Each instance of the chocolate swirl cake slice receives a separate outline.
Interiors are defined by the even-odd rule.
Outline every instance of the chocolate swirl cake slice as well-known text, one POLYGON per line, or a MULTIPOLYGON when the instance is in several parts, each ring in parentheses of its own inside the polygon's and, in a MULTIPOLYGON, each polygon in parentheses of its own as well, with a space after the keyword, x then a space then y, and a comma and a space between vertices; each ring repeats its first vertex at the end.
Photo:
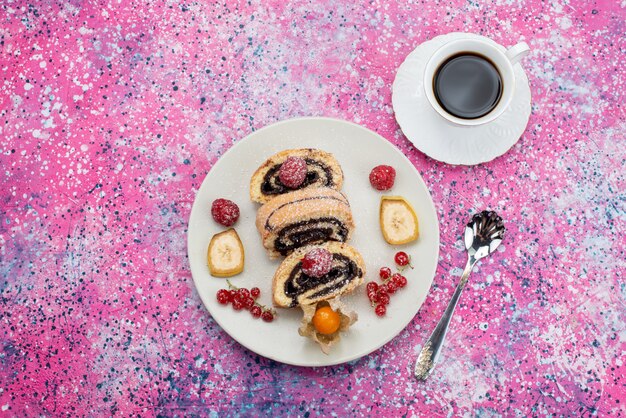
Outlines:
POLYGON ((351 291, 360 285, 363 281, 366 273, 365 264, 362 257, 357 250, 347 244, 336 242, 330 242, 317 246, 309 246, 297 249, 281 263, 273 278, 273 301, 275 306, 286 308, 316 303, 324 300, 328 300, 351 291), (322 247, 331 252, 333 257, 332 266, 329 272, 319 278, 306 275, 302 270, 301 264, 306 253, 316 247, 322 247))
POLYGON ((299 157, 304 159, 307 165, 307 173, 304 181, 296 190, 319 187, 329 187, 337 190, 341 189, 343 182, 343 173, 339 164, 333 155, 324 151, 306 148, 307 149, 293 149, 281 151, 271 157, 256 170, 251 179, 250 188, 250 194, 251 200, 260 203, 266 203, 277 196, 294 190, 287 187, 279 180, 279 173, 282 163, 289 157, 299 157))
POLYGON ((313 189, 303 189, 280 195, 264 205, 257 211, 256 226, 261 236, 262 241, 271 258, 287 255, 299 247, 329 241, 345 242, 349 239, 354 228, 353 218, 349 204, 345 196, 341 193, 331 188, 322 187, 313 189))

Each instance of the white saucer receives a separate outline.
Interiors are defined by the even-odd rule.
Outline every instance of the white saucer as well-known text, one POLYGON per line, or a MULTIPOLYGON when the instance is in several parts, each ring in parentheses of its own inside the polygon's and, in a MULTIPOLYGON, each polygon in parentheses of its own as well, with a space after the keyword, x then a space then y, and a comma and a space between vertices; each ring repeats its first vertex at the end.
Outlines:
POLYGON ((492 122, 483 125, 467 127, 454 125, 447 121, 432 108, 425 95, 423 85, 423 73, 427 62, 434 51, 445 43, 458 39, 478 38, 486 40, 504 51, 504 47, 487 38, 478 35, 465 33, 452 33, 436 37, 429 41, 423 43, 410 53, 399 68, 393 86, 392 103, 397 121, 406 137, 421 151, 432 158, 449 164, 472 165, 490 161, 508 151, 518 140, 526 128, 531 112, 531 92, 525 72, 519 64, 514 65, 516 78, 515 93, 510 106, 502 115, 492 122))

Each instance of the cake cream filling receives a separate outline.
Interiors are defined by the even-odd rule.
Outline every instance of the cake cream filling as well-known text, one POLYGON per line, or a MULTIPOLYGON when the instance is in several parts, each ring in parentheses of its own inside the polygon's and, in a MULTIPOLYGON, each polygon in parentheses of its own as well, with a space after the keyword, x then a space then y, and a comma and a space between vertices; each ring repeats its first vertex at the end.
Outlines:
POLYGON ((353 260, 341 254, 333 254, 333 261, 331 269, 328 273, 318 278, 309 276, 302 272, 301 265, 301 261, 296 264, 289 277, 284 284, 284 294, 291 299, 290 307, 296 306, 302 303, 310 303, 321 300, 327 299, 329 295, 333 295, 340 294, 352 281, 362 277, 363 273, 362 271, 353 260))
POLYGON ((327 217, 329 218, 311 219, 306 221, 302 221, 286 226, 276 233, 277 238, 274 243, 274 247, 280 254, 285 255, 297 248, 307 245, 328 241, 332 241, 345 242, 348 236, 348 229, 339 219, 327 217))

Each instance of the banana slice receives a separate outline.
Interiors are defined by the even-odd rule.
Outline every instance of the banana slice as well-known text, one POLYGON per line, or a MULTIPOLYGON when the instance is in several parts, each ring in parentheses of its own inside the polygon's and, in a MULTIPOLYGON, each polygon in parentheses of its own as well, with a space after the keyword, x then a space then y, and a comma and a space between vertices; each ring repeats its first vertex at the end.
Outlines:
POLYGON ((244 249, 240 239, 235 229, 231 228, 230 229, 214 235, 210 242, 207 255, 210 274, 215 277, 230 277, 238 274, 242 272, 244 267, 244 249))
POLYGON ((412 206, 402 196, 384 196, 381 198, 380 211, 380 223, 383 236, 386 242, 393 245, 405 244, 413 241, 417 239, 419 235, 418 219, 412 206))

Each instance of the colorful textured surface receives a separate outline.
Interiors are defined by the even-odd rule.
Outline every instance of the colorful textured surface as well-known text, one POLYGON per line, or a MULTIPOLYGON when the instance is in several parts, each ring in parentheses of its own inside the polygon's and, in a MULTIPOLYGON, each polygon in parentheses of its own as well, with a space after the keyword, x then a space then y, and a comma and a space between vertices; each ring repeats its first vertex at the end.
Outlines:
POLYGON ((209 2, 29 2, 14 0, 0 6, 0 79, 0 411, 7 416, 111 415, 176 416, 220 414, 315 415, 518 416, 626 416, 626 325, 626 109, 626 2, 615 1, 592 2, 491 0, 481 2, 456 0, 395 4, 378 0, 339 6, 333 1, 209 2), (430 188, 441 221, 441 258, 431 292, 418 315, 398 337, 371 355, 344 365, 313 370, 274 363, 242 348, 218 327, 204 308, 194 288, 186 256, 186 224, 196 190, 215 161, 245 134, 278 120, 312 114, 351 120, 382 134, 401 149, 418 168, 430 188), (524 39, 533 51, 524 61, 533 94, 533 112, 525 134, 511 151, 488 164, 457 168, 431 160, 410 145, 393 118, 390 87, 401 60, 419 43, 452 30, 484 34, 507 46, 524 39), (460 302, 438 367, 426 382, 414 381, 411 371, 414 359, 448 301, 465 260, 460 234, 468 215, 487 207, 500 212, 509 229, 504 251, 480 264, 460 302))

